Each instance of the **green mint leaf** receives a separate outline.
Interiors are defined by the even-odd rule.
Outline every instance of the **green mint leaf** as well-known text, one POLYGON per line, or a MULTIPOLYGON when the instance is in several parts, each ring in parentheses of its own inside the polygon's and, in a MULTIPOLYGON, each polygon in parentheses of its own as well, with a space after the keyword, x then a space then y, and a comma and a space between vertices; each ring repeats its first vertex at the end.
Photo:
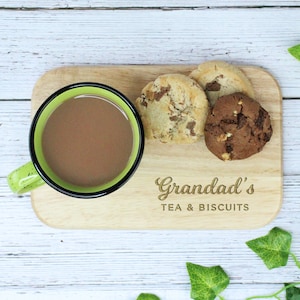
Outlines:
POLYGON ((228 285, 230 281, 228 276, 223 269, 219 266, 210 267, 206 267, 188 262, 186 264, 191 284, 191 298, 195 300, 214 300, 228 285))
POLYGON ((289 283, 285 283, 285 287, 287 288, 286 291, 286 300, 300 300, 300 288, 298 288, 289 283))
POLYGON ((138 296, 137 300, 160 300, 160 298, 153 294, 146 293, 142 293, 138 296))
POLYGON ((267 235, 246 242, 247 246, 259 256, 263 261, 269 270, 270 269, 277 268, 286 265, 289 257, 292 238, 290 233, 277 227, 272 228, 267 235))
POLYGON ((300 44, 297 45, 289 48, 288 49, 289 53, 297 59, 300 60, 300 44))

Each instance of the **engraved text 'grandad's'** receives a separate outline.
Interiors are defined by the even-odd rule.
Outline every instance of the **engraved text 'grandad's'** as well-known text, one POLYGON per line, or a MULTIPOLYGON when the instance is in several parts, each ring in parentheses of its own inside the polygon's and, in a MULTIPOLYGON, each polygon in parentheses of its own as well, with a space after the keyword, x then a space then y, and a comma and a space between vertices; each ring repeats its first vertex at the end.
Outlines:
MULTIPOLYGON (((214 177, 210 183, 205 185, 199 184, 195 185, 191 185, 187 184, 181 185, 176 184, 171 176, 163 178, 156 178, 155 183, 158 187, 159 193, 158 199, 162 201, 167 199, 170 194, 187 194, 191 195, 200 194, 241 194, 243 191, 243 185, 247 182, 247 177, 238 177, 234 183, 230 185, 226 185, 219 182, 219 177, 214 177)), ((245 190, 247 194, 254 194, 254 185, 250 184, 245 190)))

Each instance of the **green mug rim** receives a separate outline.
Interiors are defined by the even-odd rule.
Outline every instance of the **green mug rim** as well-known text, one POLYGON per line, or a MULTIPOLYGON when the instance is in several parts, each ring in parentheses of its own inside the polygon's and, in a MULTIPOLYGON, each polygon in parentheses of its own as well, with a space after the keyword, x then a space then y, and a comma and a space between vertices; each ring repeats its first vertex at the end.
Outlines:
POLYGON ((136 109, 126 96, 114 88, 105 84, 93 82, 78 82, 66 86, 58 90, 48 97, 42 104, 37 111, 32 121, 29 137, 29 148, 32 161, 35 168, 44 181, 56 190, 66 195, 78 198, 92 198, 101 197, 110 193, 118 189, 126 183, 136 170, 142 158, 144 149, 144 132, 141 119, 136 109), (107 183, 92 187, 85 187, 73 185, 59 178, 51 169, 44 158, 41 143, 41 135, 48 118, 55 109, 62 103, 75 96, 79 96, 84 94, 88 94, 102 97, 120 106, 127 116, 133 130, 134 141, 133 151, 126 167, 116 178, 107 183))

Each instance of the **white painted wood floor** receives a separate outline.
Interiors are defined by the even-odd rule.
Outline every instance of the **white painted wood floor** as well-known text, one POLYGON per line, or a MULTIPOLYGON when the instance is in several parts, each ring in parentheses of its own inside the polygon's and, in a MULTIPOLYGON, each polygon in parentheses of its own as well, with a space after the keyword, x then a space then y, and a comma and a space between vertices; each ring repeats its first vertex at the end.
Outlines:
POLYGON ((230 276, 231 284, 222 294, 227 300, 237 300, 256 295, 270 294, 282 287, 282 283, 300 281, 300 271, 291 260, 286 267, 269 271, 245 244, 247 240, 266 234, 272 227, 278 226, 291 232, 293 236, 292 250, 300 259, 300 62, 287 53, 287 48, 300 43, 300 1, 200 1, 191 0, 137 1, 66 1, 12 1, 0 1, 0 221, 0 299, 44 300, 51 299, 106 299, 135 300, 140 292, 153 292, 163 300, 181 300, 190 298, 190 285, 185 265, 187 261, 208 266, 221 265, 230 276), (6 176, 10 171, 29 160, 28 145, 28 132, 30 124, 30 100, 32 88, 40 75, 53 68, 68 65, 122 64, 196 64, 211 59, 219 59, 238 64, 261 66, 273 74, 280 84, 283 96, 283 150, 284 184, 282 208, 276 219, 266 226, 255 230, 193 231, 67 231, 54 229, 46 226, 37 219, 31 207, 29 194, 22 197, 13 196, 6 185, 6 176))

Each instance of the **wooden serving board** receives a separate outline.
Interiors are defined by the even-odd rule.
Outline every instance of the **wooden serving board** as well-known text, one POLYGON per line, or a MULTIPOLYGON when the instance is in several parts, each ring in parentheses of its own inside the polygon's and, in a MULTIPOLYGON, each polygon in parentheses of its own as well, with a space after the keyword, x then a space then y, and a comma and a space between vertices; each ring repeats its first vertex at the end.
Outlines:
MULTIPOLYGON (((61 194, 46 185, 32 191, 31 195, 33 207, 38 217, 45 223, 52 227, 70 229, 247 229, 260 227, 270 222, 280 210, 282 198, 282 99, 280 89, 275 79, 267 72, 259 67, 249 66, 240 66, 250 80, 256 92, 256 98, 270 114, 274 132, 271 140, 260 153, 241 161, 220 161, 208 151, 203 140, 191 145, 170 145, 146 140, 144 156, 138 169, 132 178, 121 189, 105 197, 89 200, 72 198, 61 194)), ((34 114, 43 101, 56 90, 68 84, 83 81, 92 81, 107 84, 119 90, 133 100, 138 96, 145 85, 159 75, 167 73, 179 73, 188 74, 197 66, 189 65, 138 65, 136 66, 89 66, 63 67, 49 71, 39 79, 34 88, 32 98, 32 114, 34 114)))

